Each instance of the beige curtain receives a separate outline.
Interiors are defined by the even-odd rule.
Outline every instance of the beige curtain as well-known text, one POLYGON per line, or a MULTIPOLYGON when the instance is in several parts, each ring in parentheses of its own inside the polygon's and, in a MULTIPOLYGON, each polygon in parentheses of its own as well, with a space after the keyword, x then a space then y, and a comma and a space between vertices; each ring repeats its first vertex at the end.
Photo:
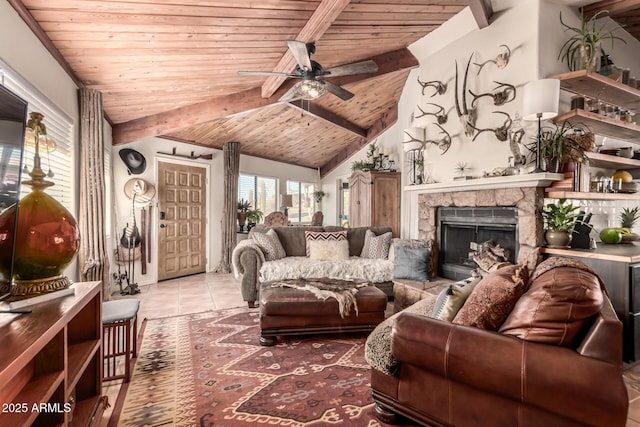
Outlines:
POLYGON ((80 214, 79 222, 81 237, 81 242, 79 256, 82 281, 102 281, 103 293, 103 300, 109 300, 111 294, 110 290, 109 263, 106 248, 105 218, 107 214, 105 207, 105 182, 104 159, 103 118, 102 98, 100 91, 83 88, 79 89, 80 118, 81 122, 80 129, 81 159, 80 214))
POLYGON ((222 238, 222 255, 221 260, 214 272, 227 273, 231 272, 231 266, 232 254, 237 242, 237 213, 238 191, 240 148, 240 142, 228 142, 223 147, 224 177, 224 196, 222 222, 221 226, 222 238))

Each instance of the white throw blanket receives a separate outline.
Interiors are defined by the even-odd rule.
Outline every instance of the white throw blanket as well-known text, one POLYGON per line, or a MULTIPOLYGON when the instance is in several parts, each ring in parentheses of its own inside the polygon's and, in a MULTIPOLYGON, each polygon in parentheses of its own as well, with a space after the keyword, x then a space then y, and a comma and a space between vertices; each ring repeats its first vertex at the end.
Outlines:
POLYGON ((393 261, 377 259, 371 259, 356 257, 352 257, 344 261, 319 261, 304 257, 288 257, 278 260, 265 262, 260 269, 260 282, 306 278, 319 278, 324 277, 354 280, 361 280, 373 283, 379 283, 393 280, 394 266, 393 261))

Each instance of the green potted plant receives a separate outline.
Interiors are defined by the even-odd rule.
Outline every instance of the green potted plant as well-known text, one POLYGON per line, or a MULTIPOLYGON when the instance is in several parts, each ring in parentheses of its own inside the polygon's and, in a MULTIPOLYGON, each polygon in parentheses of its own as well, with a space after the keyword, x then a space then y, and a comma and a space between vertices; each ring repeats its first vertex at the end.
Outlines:
POLYGON ((315 190, 317 191, 314 191, 313 195, 316 203, 320 203, 322 198, 327 194, 324 191, 320 190, 315 190))
POLYGON ((238 202, 237 207, 237 218, 240 231, 243 231, 246 222, 247 216, 248 211, 251 210, 252 205, 250 201, 241 198, 238 202))
POLYGON ((558 58, 566 63, 570 71, 585 69, 589 71, 597 71, 598 60, 602 57, 606 58, 606 54, 602 46, 602 42, 610 40, 612 49, 615 40, 620 40, 626 44, 625 40, 613 34, 617 27, 611 30, 605 29, 604 24, 597 28, 596 21, 602 14, 608 14, 608 11, 601 10, 587 20, 582 14, 579 27, 574 27, 569 25, 564 22, 560 12, 560 20, 565 32, 569 32, 574 34, 562 45, 558 58))
POLYGON ((577 161, 581 161, 585 159, 585 152, 591 148, 586 146, 584 141, 589 141, 584 136, 585 133, 583 129, 577 127, 573 127, 569 122, 565 121, 560 126, 556 126, 545 129, 541 134, 540 141, 540 154, 545 163, 547 171, 556 173, 574 170, 572 168, 577 161))
POLYGON ((579 207, 567 202, 566 198, 562 198, 554 203, 549 203, 544 206, 542 210, 542 216, 546 223, 547 229, 545 232, 545 239, 549 247, 555 247, 564 248, 569 247, 571 240, 574 227, 578 220, 579 213, 578 211, 579 207))
POLYGON ((263 216, 263 212, 258 208, 253 209, 249 210, 246 213, 247 229, 250 230, 258 223, 262 220, 263 216))

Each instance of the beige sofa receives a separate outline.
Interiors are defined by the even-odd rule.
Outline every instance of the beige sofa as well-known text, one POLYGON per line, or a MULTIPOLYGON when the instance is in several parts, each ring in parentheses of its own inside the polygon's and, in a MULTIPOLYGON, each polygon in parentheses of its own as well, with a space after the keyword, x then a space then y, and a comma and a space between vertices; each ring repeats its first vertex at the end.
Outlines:
POLYGON ((243 281, 241 289, 243 298, 248 303, 249 307, 253 307, 258 299, 259 283, 263 281, 283 280, 301 278, 318 278, 327 276, 315 276, 320 271, 329 272, 329 276, 343 279, 364 280, 374 284, 389 296, 393 295, 393 284, 392 280, 394 267, 392 261, 384 260, 367 260, 360 258, 365 239, 365 234, 368 229, 377 235, 392 231, 387 227, 369 227, 347 228, 332 226, 305 226, 271 227, 277 235, 287 255, 283 260, 265 261, 265 255, 257 244, 252 240, 252 233, 269 231, 270 227, 258 226, 251 230, 248 240, 239 242, 233 253, 233 262, 234 274, 243 281), (347 237, 349 248, 349 259, 344 261, 314 261, 306 257, 306 248, 305 231, 339 231, 347 229, 347 237), (316 263, 334 263, 320 266, 316 263))

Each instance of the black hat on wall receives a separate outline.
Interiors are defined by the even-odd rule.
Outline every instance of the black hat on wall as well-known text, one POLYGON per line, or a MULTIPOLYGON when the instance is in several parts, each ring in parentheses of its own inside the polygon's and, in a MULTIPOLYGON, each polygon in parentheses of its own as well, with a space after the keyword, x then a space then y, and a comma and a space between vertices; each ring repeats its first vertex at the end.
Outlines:
POLYGON ((140 174, 144 172, 146 168, 146 160, 144 156, 139 152, 135 150, 126 148, 127 149, 121 149, 119 152, 120 157, 127 167, 129 174, 140 174))

